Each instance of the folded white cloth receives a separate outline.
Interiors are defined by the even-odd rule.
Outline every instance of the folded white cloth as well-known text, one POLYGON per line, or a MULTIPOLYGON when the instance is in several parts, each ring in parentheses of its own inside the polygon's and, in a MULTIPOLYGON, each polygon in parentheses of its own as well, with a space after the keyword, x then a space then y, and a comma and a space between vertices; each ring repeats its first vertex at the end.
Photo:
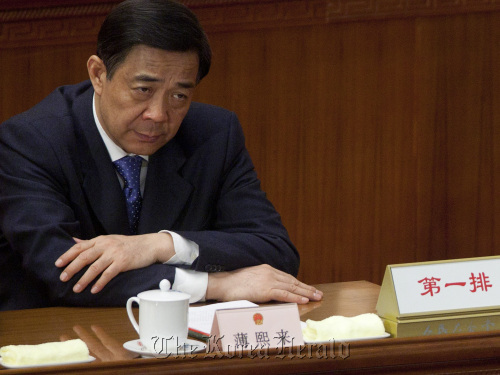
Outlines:
POLYGON ((62 342, 53 342, 34 345, 11 345, 0 348, 0 354, 3 364, 10 366, 25 366, 46 364, 55 363, 62 363, 84 361, 89 358, 89 351, 87 345, 80 338, 62 342))
POLYGON ((332 316, 321 321, 306 320, 306 326, 303 330, 303 337, 306 342, 319 341, 326 341, 336 339, 348 339, 368 337, 379 336, 385 333, 384 325, 380 317, 372 313, 368 313, 352 317, 336 316, 332 316))

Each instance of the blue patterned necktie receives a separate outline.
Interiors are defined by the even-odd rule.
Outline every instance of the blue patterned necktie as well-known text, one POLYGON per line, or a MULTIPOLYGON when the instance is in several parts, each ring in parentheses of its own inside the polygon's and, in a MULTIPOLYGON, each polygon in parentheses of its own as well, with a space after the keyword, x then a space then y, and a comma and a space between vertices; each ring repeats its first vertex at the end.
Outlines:
POLYGON ((142 201, 140 189, 140 174, 142 162, 142 157, 135 155, 137 156, 126 156, 113 162, 117 171, 124 178, 124 184, 123 191, 125 196, 130 229, 131 234, 136 234, 137 230, 142 201))

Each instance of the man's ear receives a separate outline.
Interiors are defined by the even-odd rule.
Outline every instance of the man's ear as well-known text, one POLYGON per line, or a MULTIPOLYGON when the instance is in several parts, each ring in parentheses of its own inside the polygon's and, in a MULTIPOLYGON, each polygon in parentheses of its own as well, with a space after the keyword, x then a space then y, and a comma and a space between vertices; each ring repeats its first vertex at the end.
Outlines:
POLYGON ((101 95, 104 80, 106 80, 107 74, 106 68, 104 63, 97 55, 92 55, 87 62, 87 67, 90 79, 95 91, 96 95, 101 95))

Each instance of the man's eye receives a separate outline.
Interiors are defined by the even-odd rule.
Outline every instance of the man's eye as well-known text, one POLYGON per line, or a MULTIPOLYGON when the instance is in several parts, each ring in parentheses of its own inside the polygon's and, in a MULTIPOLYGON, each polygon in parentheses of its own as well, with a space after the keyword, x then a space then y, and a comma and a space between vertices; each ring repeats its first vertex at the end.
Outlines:
POLYGON ((142 93, 149 93, 151 91, 150 88, 144 87, 140 87, 136 88, 136 90, 142 93))
POLYGON ((187 96, 187 95, 180 93, 175 94, 173 95, 175 99, 182 100, 188 97, 187 96))

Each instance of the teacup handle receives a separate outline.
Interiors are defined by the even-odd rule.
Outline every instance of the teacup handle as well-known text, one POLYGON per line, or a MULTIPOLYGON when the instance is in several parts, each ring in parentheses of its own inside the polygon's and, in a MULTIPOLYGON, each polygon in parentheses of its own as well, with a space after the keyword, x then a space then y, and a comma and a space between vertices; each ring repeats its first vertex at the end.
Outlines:
POLYGON ((140 299, 137 297, 131 297, 127 300, 126 307, 126 308, 129 319, 137 333, 140 334, 139 330, 139 326, 136 320, 132 310, 132 306, 133 302, 136 302, 139 306, 140 304, 140 299))

